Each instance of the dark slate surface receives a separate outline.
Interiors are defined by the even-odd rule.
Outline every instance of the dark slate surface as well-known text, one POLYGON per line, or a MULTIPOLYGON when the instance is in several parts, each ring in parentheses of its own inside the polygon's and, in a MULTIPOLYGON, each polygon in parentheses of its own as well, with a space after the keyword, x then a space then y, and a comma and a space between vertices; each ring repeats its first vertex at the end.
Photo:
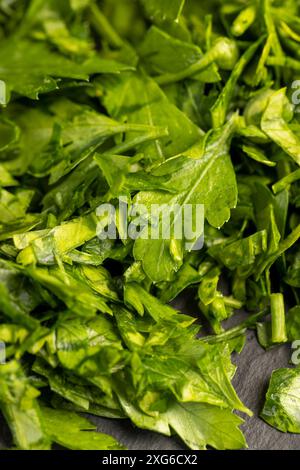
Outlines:
MULTIPOLYGON (((291 351, 289 346, 282 346, 265 352, 257 342, 255 333, 250 330, 245 347, 241 354, 234 356, 233 360, 238 367, 234 380, 234 385, 241 399, 254 413, 253 418, 246 417, 243 429, 250 449, 267 450, 293 450, 300 449, 300 435, 284 434, 272 428, 262 421, 258 416, 263 404, 270 376, 273 370, 282 367, 288 367, 291 351)), ((155 433, 141 430, 134 428, 128 420, 111 420, 92 417, 93 422, 98 425, 98 430, 115 436, 122 443, 132 450, 178 450, 185 449, 184 445, 175 438, 168 438, 155 433)), ((0 421, 0 447, 7 443, 9 434, 4 423, 0 421)), ((182 310, 189 311, 189 307, 182 310)))

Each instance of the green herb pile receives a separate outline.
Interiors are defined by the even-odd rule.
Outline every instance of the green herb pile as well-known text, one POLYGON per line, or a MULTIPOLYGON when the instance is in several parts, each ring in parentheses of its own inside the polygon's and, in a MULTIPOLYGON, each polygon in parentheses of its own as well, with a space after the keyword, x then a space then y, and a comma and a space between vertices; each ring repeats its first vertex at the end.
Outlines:
MULTIPOLYGON (((243 414, 252 415, 238 397, 231 383, 235 370, 230 355, 243 349, 247 328, 256 328, 259 342, 265 348, 300 339, 300 168, 300 81, 300 0, 100 0, 0 0, 0 340, 6 347, 6 360, 0 367, 0 409, 10 429, 15 447, 22 449, 50 449, 55 443, 70 449, 123 449, 113 437, 95 432, 95 427, 81 413, 116 419, 129 418, 135 426, 168 435, 177 434, 189 448, 239 449, 247 446, 240 428, 243 414), (99 238, 99 223, 104 231, 110 220, 97 217, 97 208, 106 202, 118 206, 120 198, 127 201, 129 215, 134 204, 204 205, 205 229, 195 235, 194 243, 204 237, 203 249, 187 251, 185 240, 126 238, 122 224, 117 226, 117 240, 99 238), (179 312, 169 304, 181 293, 198 304, 192 317, 179 312), (244 322, 229 330, 223 322, 241 309, 247 312, 244 322)), ((282 431, 300 432, 300 367, 274 371, 261 418, 282 431)))

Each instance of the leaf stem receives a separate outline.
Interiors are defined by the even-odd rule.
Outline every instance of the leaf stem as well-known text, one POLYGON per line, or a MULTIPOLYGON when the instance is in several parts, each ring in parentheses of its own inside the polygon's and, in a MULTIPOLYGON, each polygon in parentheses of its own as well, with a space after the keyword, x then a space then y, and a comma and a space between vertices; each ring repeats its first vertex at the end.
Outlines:
POLYGON ((212 335, 200 338, 199 337, 199 341, 211 344, 215 344, 233 339, 245 333, 246 333, 247 329, 253 327, 257 322, 259 320, 267 314, 268 310, 264 309, 262 311, 250 316, 249 318, 235 327, 228 330, 220 334, 216 335, 212 335))
POLYGON ((116 32, 110 24, 107 19, 95 3, 90 4, 90 13, 91 11, 90 18, 92 23, 94 27, 97 31, 103 38, 104 35, 111 45, 117 48, 121 48, 124 44, 122 39, 116 32))
POLYGON ((274 294, 270 295, 271 307, 271 313, 272 335, 272 343, 283 343, 287 342, 286 326, 285 321, 285 314, 284 299, 282 293, 274 294))
POLYGON ((300 180, 300 169, 297 170, 289 174, 280 180, 272 186, 272 191, 273 189, 274 194, 276 194, 282 191, 288 187, 291 184, 299 180, 300 180))

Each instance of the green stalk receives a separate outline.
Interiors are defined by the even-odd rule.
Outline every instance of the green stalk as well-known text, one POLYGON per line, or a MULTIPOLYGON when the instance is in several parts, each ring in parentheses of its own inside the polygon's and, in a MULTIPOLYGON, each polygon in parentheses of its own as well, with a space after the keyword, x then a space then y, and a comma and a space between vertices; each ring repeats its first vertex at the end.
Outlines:
POLYGON ((271 307, 271 313, 272 335, 272 343, 283 343, 287 342, 287 337, 285 319, 285 312, 284 299, 282 293, 274 294, 270 295, 271 307))
POLYGON ((276 194, 282 191, 287 188, 288 188, 289 185, 299 180, 300 180, 300 169, 297 170, 289 174, 280 180, 272 186, 272 191, 273 189, 274 194, 276 194))
POLYGON ((117 48, 121 48, 124 44, 122 39, 116 32, 110 24, 107 19, 100 10, 94 2, 90 6, 90 18, 91 22, 96 30, 101 36, 106 38, 112 46, 117 48))
POLYGON ((267 65, 272 66, 288 68, 298 71, 300 70, 300 61, 289 57, 282 57, 272 56, 267 59, 267 65))
POLYGON ((160 85, 166 85, 178 82, 184 79, 191 77, 196 74, 201 72, 208 68, 215 60, 214 54, 208 53, 196 62, 187 68, 177 73, 167 73, 157 77, 155 77, 156 82, 160 85))
POLYGON ((300 223, 286 238, 286 239, 281 242, 277 251, 273 254, 269 256, 265 259, 265 258, 259 263, 257 267, 255 279, 258 280, 262 274, 265 270, 270 268, 278 258, 290 248, 299 240, 300 236, 300 223))
POLYGON ((212 335, 203 337, 198 340, 199 341, 211 344, 216 344, 221 342, 228 341, 237 337, 238 337, 247 332, 247 329, 251 328, 255 326, 258 320, 259 320, 265 316, 268 310, 262 310, 262 311, 251 316, 246 320, 235 327, 216 335, 212 335))
POLYGON ((228 307, 232 308, 236 310, 241 309, 243 306, 243 302, 240 301, 232 297, 226 296, 228 297, 224 297, 224 304, 228 307))
POLYGON ((214 61, 222 70, 233 70, 238 60, 239 53, 235 42, 227 38, 219 37, 215 42, 211 49, 196 62, 184 70, 180 71, 177 73, 167 73, 155 78, 156 82, 160 85, 165 85, 177 82, 190 77, 208 68, 214 61))

